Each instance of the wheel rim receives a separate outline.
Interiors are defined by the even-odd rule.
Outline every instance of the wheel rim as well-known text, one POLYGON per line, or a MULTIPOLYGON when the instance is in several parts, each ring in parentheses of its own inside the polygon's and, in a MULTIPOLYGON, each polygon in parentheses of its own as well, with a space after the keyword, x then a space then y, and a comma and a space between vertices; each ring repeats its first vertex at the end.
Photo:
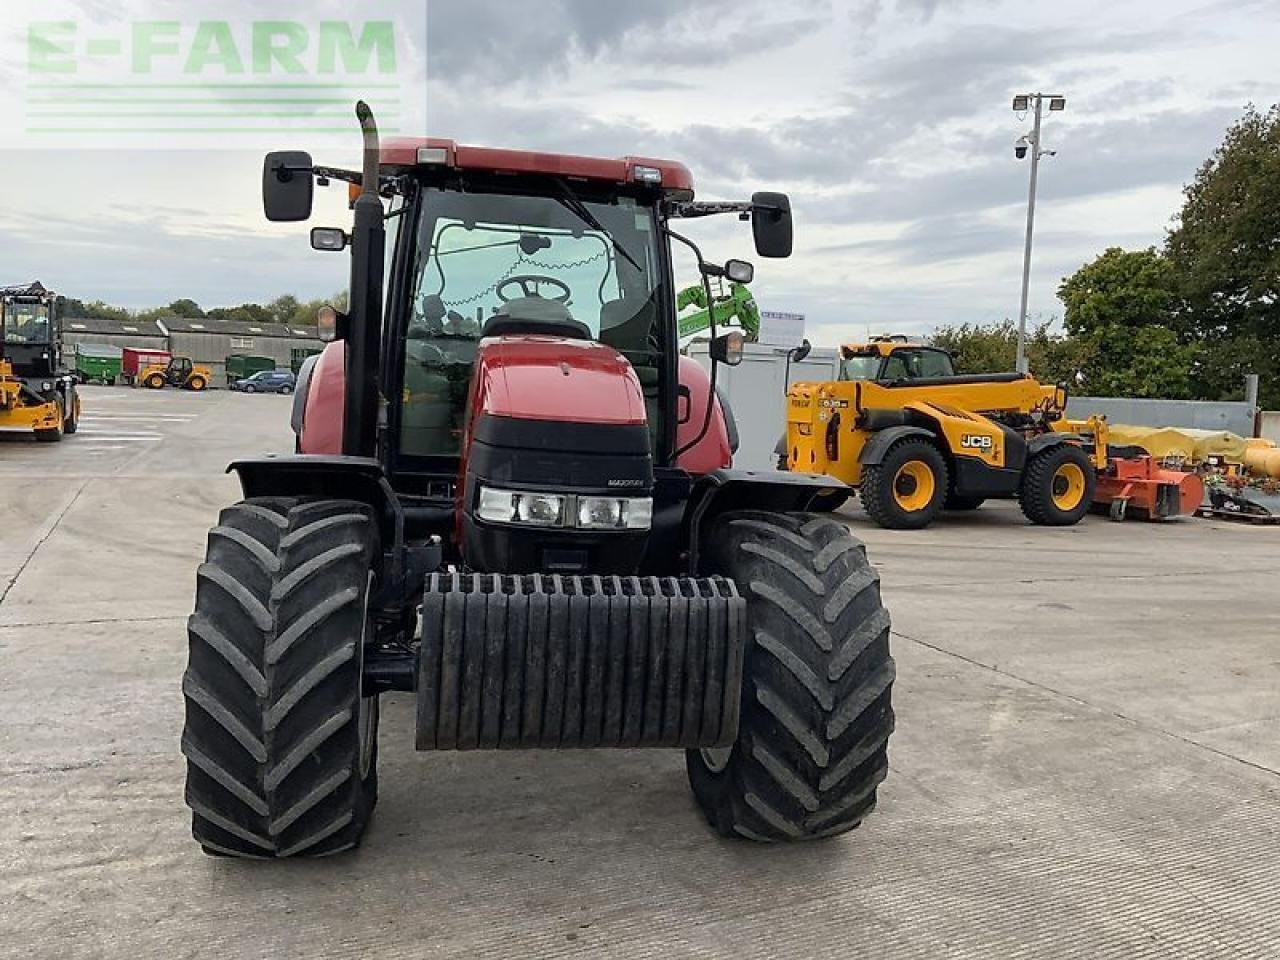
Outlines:
POLYGON ((704 748, 700 751, 703 762, 713 773, 722 773, 729 763, 733 752, 733 746, 721 748, 704 748))
POLYGON ((1086 483, 1084 471, 1077 463, 1063 463, 1053 475, 1051 493, 1054 504, 1059 510, 1070 511, 1079 506, 1085 496, 1086 483))
POLYGON ((932 502, 936 489, 936 485, 932 471, 927 464, 921 461, 909 461, 901 466, 895 475, 893 484, 894 501, 904 510, 911 512, 923 510, 932 502))

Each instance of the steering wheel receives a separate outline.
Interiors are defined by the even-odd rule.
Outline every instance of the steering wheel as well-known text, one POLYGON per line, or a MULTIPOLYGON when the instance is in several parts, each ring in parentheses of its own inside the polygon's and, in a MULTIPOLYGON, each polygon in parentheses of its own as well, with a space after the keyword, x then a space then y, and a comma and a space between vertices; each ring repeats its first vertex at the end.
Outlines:
POLYGON ((507 303, 517 297, 504 295, 504 289, 514 285, 520 288, 520 296, 527 297, 542 297, 540 290, 543 285, 548 285, 556 288, 560 291, 558 295, 548 298, 562 304, 567 304, 571 297, 572 291, 565 283, 558 279, 550 276, 529 274, 512 276, 500 283, 494 292, 502 302, 507 303))

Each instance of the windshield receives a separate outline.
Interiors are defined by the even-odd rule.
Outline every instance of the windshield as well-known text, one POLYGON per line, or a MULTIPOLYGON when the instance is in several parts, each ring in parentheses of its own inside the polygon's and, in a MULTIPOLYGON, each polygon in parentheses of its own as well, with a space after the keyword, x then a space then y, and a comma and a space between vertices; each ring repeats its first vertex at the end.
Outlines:
POLYGON ((530 196, 424 188, 416 230, 408 307, 410 312, 405 345, 401 453, 412 456, 453 455, 459 452, 463 408, 477 344, 488 320, 501 310, 512 315, 561 317, 582 324, 590 338, 609 344, 629 358, 649 400, 658 397, 661 356, 652 346, 664 342, 655 332, 659 323, 658 294, 663 273, 653 208, 624 195, 605 202, 574 197, 567 186, 552 187, 546 195, 530 196))
POLYGON ((848 381, 855 380, 875 380, 879 368, 881 359, 878 352, 857 354, 845 355, 842 360, 839 379, 848 381))
POLYGON ((583 202, 552 196, 529 197, 427 190, 424 196, 424 214, 419 231, 412 323, 453 334, 477 336, 487 319, 511 301, 530 296, 559 302, 595 336, 626 319, 616 307, 622 299, 638 306, 648 300, 657 284, 658 273, 652 211, 625 197, 615 203, 583 202))
POLYGON ((37 302, 8 301, 4 307, 4 340, 10 343, 45 343, 49 341, 49 311, 47 305, 37 302))

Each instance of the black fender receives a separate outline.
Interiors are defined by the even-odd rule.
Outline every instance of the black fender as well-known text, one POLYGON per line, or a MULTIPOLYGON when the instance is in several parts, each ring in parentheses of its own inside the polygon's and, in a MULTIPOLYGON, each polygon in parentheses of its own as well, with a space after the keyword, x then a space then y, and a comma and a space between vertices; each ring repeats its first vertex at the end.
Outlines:
POLYGON ((1083 443, 1083 438, 1077 434, 1067 433, 1049 432, 1034 437, 1027 443, 1027 459, 1050 448, 1069 442, 1079 444, 1083 443))
POLYGON ((237 474, 245 498, 266 497, 310 497, 356 501, 369 505, 379 526, 383 544, 390 547, 398 564, 404 545, 404 509, 377 459, 350 456, 293 454, 236 460, 229 464, 226 472, 237 474))
POLYGON ((932 441, 936 439, 936 435, 928 430, 920 427, 910 426, 891 426, 876 432, 864 446, 859 457, 859 462, 863 465, 877 465, 881 463, 892 445, 903 438, 911 436, 922 436, 932 441))
POLYGON ((760 471, 720 469, 698 478, 693 485, 685 512, 686 535, 689 557, 688 569, 696 575, 698 571, 700 546, 703 538, 718 516, 729 511, 754 509, 775 512, 796 512, 808 510, 815 498, 825 493, 853 494, 853 489, 841 481, 825 475, 779 471, 760 471))

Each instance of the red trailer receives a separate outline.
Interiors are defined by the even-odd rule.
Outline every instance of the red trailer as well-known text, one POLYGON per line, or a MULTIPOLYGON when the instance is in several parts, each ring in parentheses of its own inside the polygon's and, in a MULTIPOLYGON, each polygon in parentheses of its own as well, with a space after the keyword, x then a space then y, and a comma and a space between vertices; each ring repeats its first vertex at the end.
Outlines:
POLYGON ((121 374, 125 382, 131 385, 136 385, 137 376, 141 371, 154 364, 167 367, 172 357, 168 351, 144 348, 136 348, 124 347, 122 353, 121 374))

